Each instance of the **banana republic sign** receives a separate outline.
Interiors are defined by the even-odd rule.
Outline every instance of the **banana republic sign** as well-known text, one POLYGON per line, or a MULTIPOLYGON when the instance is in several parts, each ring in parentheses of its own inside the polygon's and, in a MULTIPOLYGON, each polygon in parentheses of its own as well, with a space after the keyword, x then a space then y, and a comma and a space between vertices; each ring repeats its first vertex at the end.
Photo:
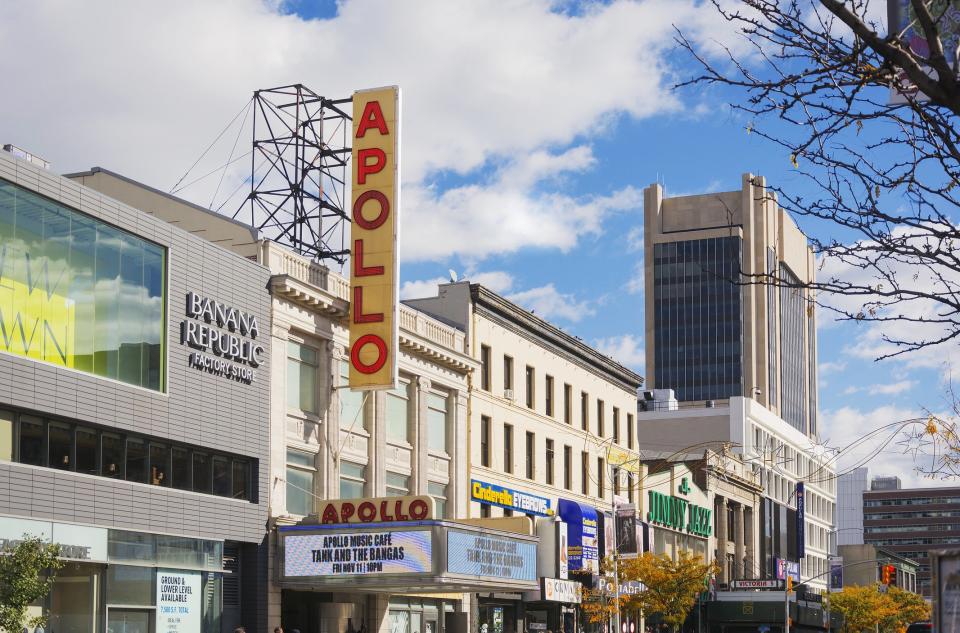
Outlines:
POLYGON ((255 375, 254 368, 260 366, 265 348, 255 341, 259 333, 259 326, 256 317, 211 299, 199 296, 193 292, 187 292, 185 318, 182 322, 180 342, 197 350, 189 355, 188 364, 195 369, 247 384, 253 383, 255 375))

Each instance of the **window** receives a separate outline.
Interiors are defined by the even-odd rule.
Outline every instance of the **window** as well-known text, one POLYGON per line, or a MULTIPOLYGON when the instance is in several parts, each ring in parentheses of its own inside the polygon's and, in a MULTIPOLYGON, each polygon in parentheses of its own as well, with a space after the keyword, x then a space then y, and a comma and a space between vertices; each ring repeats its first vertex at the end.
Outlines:
POLYGON ((385 411, 387 437, 388 441, 409 444, 409 425, 410 400, 409 396, 410 380, 400 379, 398 388, 387 391, 385 411))
POLYGON ((503 451, 503 468, 506 473, 513 473, 513 426, 509 424, 504 424, 503 451))
POLYGON ((513 515, 513 510, 508 508, 504 508, 506 509, 503 509, 503 516, 506 517, 512 517, 513 515))
POLYGON ((80 428, 76 428, 76 472, 94 475, 99 474, 98 451, 98 436, 96 431, 92 429, 80 428))
POLYGON ((142 483, 147 483, 147 476, 148 472, 146 443, 141 439, 128 438, 126 446, 126 480, 142 483))
MULTIPOLYGON (((252 460, 177 444, 149 437, 108 431, 63 420, 52 420, 16 412, 0 411, 0 433, 8 420, 15 433, 9 439, 10 447, 18 447, 16 462, 157 486, 244 499, 252 497, 251 480, 257 464, 252 460)), ((5 438, 0 434, 0 451, 5 438)))
POLYGON ((484 504, 480 504, 480 514, 481 518, 490 518, 491 514, 491 506, 484 504))
POLYGON ((563 419, 565 423, 569 425, 572 424, 572 387, 568 384, 564 384, 563 391, 564 396, 563 407, 563 419))
POLYGON ((480 441, 481 461, 481 465, 485 467, 490 467, 490 462, 491 449, 490 440, 491 418, 488 416, 481 416, 481 436, 480 441))
POLYGON ((554 378, 548 374, 545 378, 545 414, 553 418, 554 414, 554 378))
POLYGON ((340 461, 340 499, 353 499, 362 498, 365 496, 366 466, 352 462, 340 461))
POLYGON ((69 426, 64 424, 52 423, 48 425, 48 439, 49 467, 64 470, 72 470, 71 455, 71 444, 72 446, 71 430, 69 426))
POLYGON ((435 482, 428 482, 428 494, 434 499, 436 512, 436 518, 446 518, 446 510, 448 494, 447 492, 448 488, 446 484, 435 482))
POLYGON ((210 455, 202 452, 194 452, 193 457, 193 470, 194 490, 200 492, 211 494, 212 488, 212 476, 210 455))
POLYGON ((604 437, 605 435, 604 402, 605 401, 597 399, 597 435, 600 437, 604 437))
POLYGON ((305 516, 311 514, 315 511, 316 472, 315 462, 316 456, 312 453, 291 449, 287 449, 286 486, 286 505, 288 514, 305 516))
POLYGON ((605 495, 605 488, 604 484, 605 476, 604 462, 603 458, 597 457, 597 496, 602 499, 605 495))
POLYGON ((188 449, 175 447, 172 451, 172 464, 171 473, 172 487, 182 490, 191 490, 193 485, 192 481, 191 454, 188 449))
POLYGON ((632 450, 634 447, 635 419, 633 413, 627 413, 627 447, 632 450))
POLYGON ((626 477, 627 491, 628 503, 633 504, 634 502, 634 488, 633 475, 631 472, 627 472, 626 477))
POLYGON ((582 430, 589 430, 589 395, 585 392, 581 392, 581 426, 582 430))
POLYGON ((581 490, 582 494, 587 495, 589 494, 589 453, 584 451, 581 454, 581 490))
POLYGON ((491 348, 485 345, 481 345, 481 389, 490 392, 490 377, 491 348))
POLYGON ((564 487, 567 491, 572 489, 572 448, 565 445, 563 451, 564 487))
POLYGON ((533 367, 529 366, 526 366, 526 371, 525 375, 526 381, 525 387, 526 391, 525 395, 527 408, 533 409, 535 405, 535 387, 534 383, 535 379, 535 373, 533 367))
POLYGON ((546 457, 545 461, 546 471, 546 483, 550 485, 554 485, 554 440, 548 438, 545 441, 546 448, 545 453, 546 457))
MULTIPOLYGON (((103 433, 101 436, 101 453, 102 475, 106 477, 123 479, 125 475, 124 470, 124 441, 122 437, 118 435, 110 433, 103 433)), ((205 492, 205 490, 197 490, 201 492, 205 492)))
POLYGON ((447 452, 447 412, 448 400, 447 396, 433 393, 429 393, 427 397, 427 402, 428 408, 427 412, 428 432, 428 448, 433 451, 442 452, 447 452))
POLYGON ((220 496, 232 496, 231 475, 231 467, 229 459, 223 456, 215 455, 212 460, 213 474, 213 494, 220 496))
POLYGON ((349 387, 349 363, 345 360, 340 360, 340 384, 342 388, 338 389, 337 393, 340 405, 340 429, 348 430, 365 428, 364 410, 364 394, 369 392, 352 391, 349 387))
POLYGON ((620 412, 618 408, 614 407, 613 410, 612 425, 613 423, 613 439, 614 443, 619 444, 620 440, 620 412))
POLYGON ((42 420, 31 416, 21 415, 19 425, 19 449, 18 454, 20 463, 41 466, 46 465, 44 457, 44 428, 42 420))
POLYGON ((14 414, 10 411, 0 410, 0 461, 13 461, 14 455, 14 414))
POLYGON ((386 471, 386 492, 387 496, 405 496, 409 494, 410 490, 410 476, 398 473, 386 471))
POLYGON ((511 393, 513 389, 513 358, 505 355, 503 359, 503 387, 505 391, 505 397, 506 395, 506 391, 510 389, 511 393))
POLYGON ((620 495, 620 471, 618 468, 614 468, 612 472, 613 484, 613 489, 614 495, 620 495))
POLYGON ((0 350, 157 391, 163 391, 163 343, 166 339, 165 316, 165 248, 7 182, 0 182, 0 244, 5 245, 4 285, 14 291, 0 294, 0 313, 18 316, 26 332, 35 332, 39 343, 25 350, 18 337, 0 337, 0 350), (35 271, 42 271, 46 282, 38 282, 35 271))
POLYGON ((526 432, 526 477, 529 479, 534 479, 535 475, 535 437, 533 432, 526 432))
POLYGON ((150 481, 151 485, 166 487, 170 487, 171 481, 168 475, 170 466, 170 447, 164 444, 151 442, 149 447, 150 471, 150 481))
POLYGON ((287 350, 287 405, 289 409, 302 411, 316 414, 318 410, 317 402, 318 386, 318 351, 311 347, 292 341, 288 341, 287 350))

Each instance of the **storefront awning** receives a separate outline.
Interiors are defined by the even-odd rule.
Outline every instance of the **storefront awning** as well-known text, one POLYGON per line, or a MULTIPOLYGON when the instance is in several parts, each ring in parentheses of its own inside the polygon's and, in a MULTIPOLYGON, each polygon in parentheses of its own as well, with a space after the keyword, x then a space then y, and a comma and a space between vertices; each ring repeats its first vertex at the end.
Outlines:
POLYGON ((421 521, 356 524, 279 526, 280 585, 287 588, 328 591, 343 590, 372 592, 409 593, 524 591, 539 589, 537 573, 537 537, 512 533, 448 521, 427 520, 421 521))

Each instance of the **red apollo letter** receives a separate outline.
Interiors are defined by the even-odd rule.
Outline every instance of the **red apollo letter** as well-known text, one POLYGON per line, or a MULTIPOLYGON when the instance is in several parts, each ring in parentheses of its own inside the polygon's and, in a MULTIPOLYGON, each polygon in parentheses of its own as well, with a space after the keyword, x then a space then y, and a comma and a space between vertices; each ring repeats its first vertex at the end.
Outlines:
POLYGON ((358 509, 358 516, 362 522, 372 522, 376 517, 376 508, 374 504, 367 501, 361 503, 358 509))
POLYGON ((351 503, 343 503, 341 506, 341 523, 350 523, 349 519, 355 514, 355 506, 351 503))
POLYGON ((357 339, 351 351, 351 361, 354 368, 361 373, 366 374, 371 374, 375 373, 383 367, 387 360, 387 347, 382 338, 373 334, 367 334, 357 339), (369 364, 364 364, 360 359, 360 352, 366 344, 373 344, 377 349, 378 355, 375 361, 369 364))
POLYGON ((384 224, 388 217, 390 212, 390 204, 388 199, 382 192, 374 190, 369 190, 359 195, 353 206, 353 220, 362 228, 368 230, 372 230, 377 228, 384 224), (372 220, 367 220, 363 215, 363 208, 366 202, 372 200, 376 201, 380 207, 378 215, 372 220))
POLYGON ((339 518, 337 514, 336 510, 332 504, 327 504, 323 511, 321 522, 324 524, 335 524, 339 522, 339 518))
POLYGON ((361 185, 365 184, 367 175, 380 172, 384 167, 386 163, 386 154, 382 149, 376 148, 359 149, 357 156, 358 157, 357 174, 357 182, 361 185), (373 162, 369 163, 367 158, 372 158, 373 162))
POLYGON ((358 126, 356 138, 363 138, 367 130, 371 128, 375 128, 383 135, 388 135, 389 133, 385 119, 378 101, 371 101, 366 104, 358 126))
POLYGON ((421 520, 428 516, 429 505, 423 499, 414 499, 410 506, 410 515, 415 520, 421 520))
POLYGON ((384 273, 384 266, 364 266, 363 261, 363 240, 357 238, 354 242, 354 247, 352 255, 354 276, 359 277, 376 275, 380 275, 384 273))
POLYGON ((371 323, 382 322, 384 319, 384 313, 375 313, 363 314, 363 286, 355 286, 353 290, 353 322, 358 324, 361 323, 371 323))

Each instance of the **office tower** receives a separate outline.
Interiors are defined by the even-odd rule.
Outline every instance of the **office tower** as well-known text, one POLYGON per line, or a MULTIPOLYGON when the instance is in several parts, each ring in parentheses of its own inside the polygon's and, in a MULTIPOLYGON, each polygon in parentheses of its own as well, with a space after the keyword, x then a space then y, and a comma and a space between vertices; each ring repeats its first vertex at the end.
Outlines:
POLYGON ((723 401, 735 396, 751 397, 807 436, 815 435, 817 406, 815 316, 810 290, 796 287, 815 278, 815 258, 805 236, 782 208, 762 177, 744 174, 740 191, 666 197, 661 184, 652 185, 645 190, 645 267, 647 366, 648 387, 674 390, 680 403, 723 401), (767 284, 758 275, 771 275, 781 283, 767 284))

